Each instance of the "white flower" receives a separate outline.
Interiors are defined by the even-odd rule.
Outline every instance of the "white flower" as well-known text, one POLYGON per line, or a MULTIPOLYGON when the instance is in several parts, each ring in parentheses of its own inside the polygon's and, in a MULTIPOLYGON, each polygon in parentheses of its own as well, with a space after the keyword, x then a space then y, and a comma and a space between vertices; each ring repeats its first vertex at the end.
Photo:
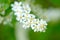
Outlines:
POLYGON ((34 20, 33 19, 31 23, 31 27, 34 31, 36 25, 38 25, 39 21, 39 19, 35 19, 34 20))
POLYGON ((21 2, 16 2, 15 0, 14 4, 11 4, 12 8, 13 11, 16 12, 21 12, 26 13, 30 13, 31 9, 29 5, 28 4, 24 4, 21 2))
POLYGON ((22 10, 23 9, 22 6, 22 2, 16 2, 15 0, 14 4, 11 4, 12 8, 12 10, 16 12, 22 10))
POLYGON ((21 21, 22 20, 23 21, 25 15, 24 14, 26 13, 19 14, 21 13, 17 13, 16 15, 16 19, 17 21, 21 21))
POLYGON ((24 11, 27 13, 30 13, 31 9, 29 5, 30 4, 23 4, 24 11))
POLYGON ((39 20, 34 22, 31 26, 31 28, 35 31, 33 32, 38 32, 38 31, 42 32, 46 32, 45 31, 47 25, 46 20, 45 22, 42 18, 39 22, 39 20))
POLYGON ((46 27, 47 25, 46 20, 45 22, 42 18, 40 21, 39 30, 41 32, 45 32, 46 27))
POLYGON ((23 24, 23 28, 26 29, 30 27, 30 26, 29 22, 25 22, 27 23, 23 24))
POLYGON ((18 22, 19 21, 23 23, 24 23, 28 20, 29 20, 28 16, 30 15, 26 13, 19 14, 19 12, 16 18, 18 22))
POLYGON ((16 20, 20 22, 21 23, 23 23, 23 28, 26 29, 30 27, 33 28, 31 29, 35 31, 33 32, 36 32, 40 31, 41 32, 45 32, 45 30, 47 25, 46 20, 45 22, 42 18, 41 20, 35 18, 35 15, 31 14, 29 14, 31 10, 30 6, 27 4, 22 4, 22 2, 16 2, 10 6, 12 6, 12 10, 16 13, 14 13, 16 16, 16 20))
POLYGON ((16 17, 17 21, 20 21, 20 23, 23 23, 23 28, 25 29, 29 27, 30 27, 30 26, 32 22, 33 19, 34 21, 35 17, 33 14, 23 13, 22 14, 16 17))

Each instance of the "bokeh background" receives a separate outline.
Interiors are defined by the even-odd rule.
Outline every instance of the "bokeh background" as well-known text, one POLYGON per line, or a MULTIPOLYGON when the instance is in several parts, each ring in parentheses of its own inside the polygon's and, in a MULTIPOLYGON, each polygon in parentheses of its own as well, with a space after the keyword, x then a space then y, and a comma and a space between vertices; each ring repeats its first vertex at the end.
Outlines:
MULTIPOLYGON (((15 33, 16 29, 15 31, 16 27, 15 29, 16 25, 15 25, 17 22, 14 15, 13 16, 13 11, 12 14, 11 11, 11 6, 10 5, 15 1, 23 1, 24 2, 26 0, 0 0, 0 17, 4 17, 3 18, 5 19, 3 20, 1 22, 1 18, 0 19, 0 40, 17 40, 16 37, 16 33, 15 35, 16 31, 15 33), (4 21, 7 19, 8 20, 8 18, 10 19, 9 20, 11 19, 9 18, 10 16, 11 17, 11 16, 8 15, 10 15, 10 13, 11 13, 12 17, 11 20, 13 20, 11 22, 9 21, 5 21, 8 23, 4 24, 4 21), (8 16, 8 17, 5 17, 8 16)), ((27 33, 28 37, 26 37, 30 40, 60 40, 60 16, 59 18, 56 22, 55 19, 53 22, 52 20, 48 22, 48 23, 47 27, 46 32, 35 32, 31 29, 26 29, 29 31, 27 32, 28 34, 27 33)), ((60 8, 60 0, 31 0, 31 2, 34 1, 34 5, 38 5, 37 4, 42 6, 42 8, 48 9, 50 7, 56 8, 60 8)), ((22 35, 21 34, 21 36, 22 36, 22 35)))

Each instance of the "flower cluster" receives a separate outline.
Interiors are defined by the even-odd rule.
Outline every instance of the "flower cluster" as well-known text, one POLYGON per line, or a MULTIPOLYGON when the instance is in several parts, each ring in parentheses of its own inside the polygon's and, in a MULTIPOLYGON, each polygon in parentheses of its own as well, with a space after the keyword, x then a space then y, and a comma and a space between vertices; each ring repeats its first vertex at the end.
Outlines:
POLYGON ((47 25, 46 20, 45 22, 42 18, 41 20, 35 18, 35 15, 31 14, 30 13, 31 9, 29 5, 27 4, 21 3, 23 2, 14 2, 14 4, 11 4, 12 8, 12 11, 13 9, 15 16, 16 14, 16 20, 20 22, 21 23, 23 23, 23 28, 26 29, 30 27, 33 28, 31 29, 35 31, 33 32, 38 32, 38 31, 42 32, 46 32, 45 31, 47 25))

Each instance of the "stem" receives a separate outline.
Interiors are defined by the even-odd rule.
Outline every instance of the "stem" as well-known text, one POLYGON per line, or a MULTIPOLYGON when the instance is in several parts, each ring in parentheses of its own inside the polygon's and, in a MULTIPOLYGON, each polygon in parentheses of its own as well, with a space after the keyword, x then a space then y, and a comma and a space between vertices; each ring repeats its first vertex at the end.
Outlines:
POLYGON ((28 35, 26 30, 22 28, 22 24, 17 23, 16 27, 15 28, 16 40, 28 40, 27 35, 28 35))

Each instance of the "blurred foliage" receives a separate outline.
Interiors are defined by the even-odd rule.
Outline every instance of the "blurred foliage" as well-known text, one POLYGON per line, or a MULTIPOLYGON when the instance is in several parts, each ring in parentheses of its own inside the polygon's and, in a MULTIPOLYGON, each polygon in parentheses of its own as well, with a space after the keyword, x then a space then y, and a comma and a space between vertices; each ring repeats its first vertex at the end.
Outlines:
MULTIPOLYGON (((30 29, 29 36, 30 40, 60 40, 60 20, 57 22, 52 22, 52 21, 48 23, 47 29, 45 33, 35 32, 34 32, 31 30, 30 29)), ((3 25, 3 23, 0 24, 0 40, 16 40, 15 35, 15 31, 14 27, 16 26, 14 26, 16 22, 15 16, 13 14, 12 22, 10 22, 14 25, 12 26, 8 24, 7 25, 3 25)), ((10 4, 14 2, 14 0, 0 0, 0 16, 4 17, 8 15, 9 15, 10 11, 11 13, 11 8, 10 4), (4 11, 4 15, 2 15, 2 11, 4 11)), ((54 7, 58 7, 56 8, 60 7, 60 0, 35 0, 35 6, 37 4, 42 5, 43 8, 54 7)), ((21 0, 21 1, 25 1, 23 0, 21 0)), ((20 0, 18 0, 19 2, 20 0)), ((16 1, 17 1, 17 0, 16 0, 16 1)))

